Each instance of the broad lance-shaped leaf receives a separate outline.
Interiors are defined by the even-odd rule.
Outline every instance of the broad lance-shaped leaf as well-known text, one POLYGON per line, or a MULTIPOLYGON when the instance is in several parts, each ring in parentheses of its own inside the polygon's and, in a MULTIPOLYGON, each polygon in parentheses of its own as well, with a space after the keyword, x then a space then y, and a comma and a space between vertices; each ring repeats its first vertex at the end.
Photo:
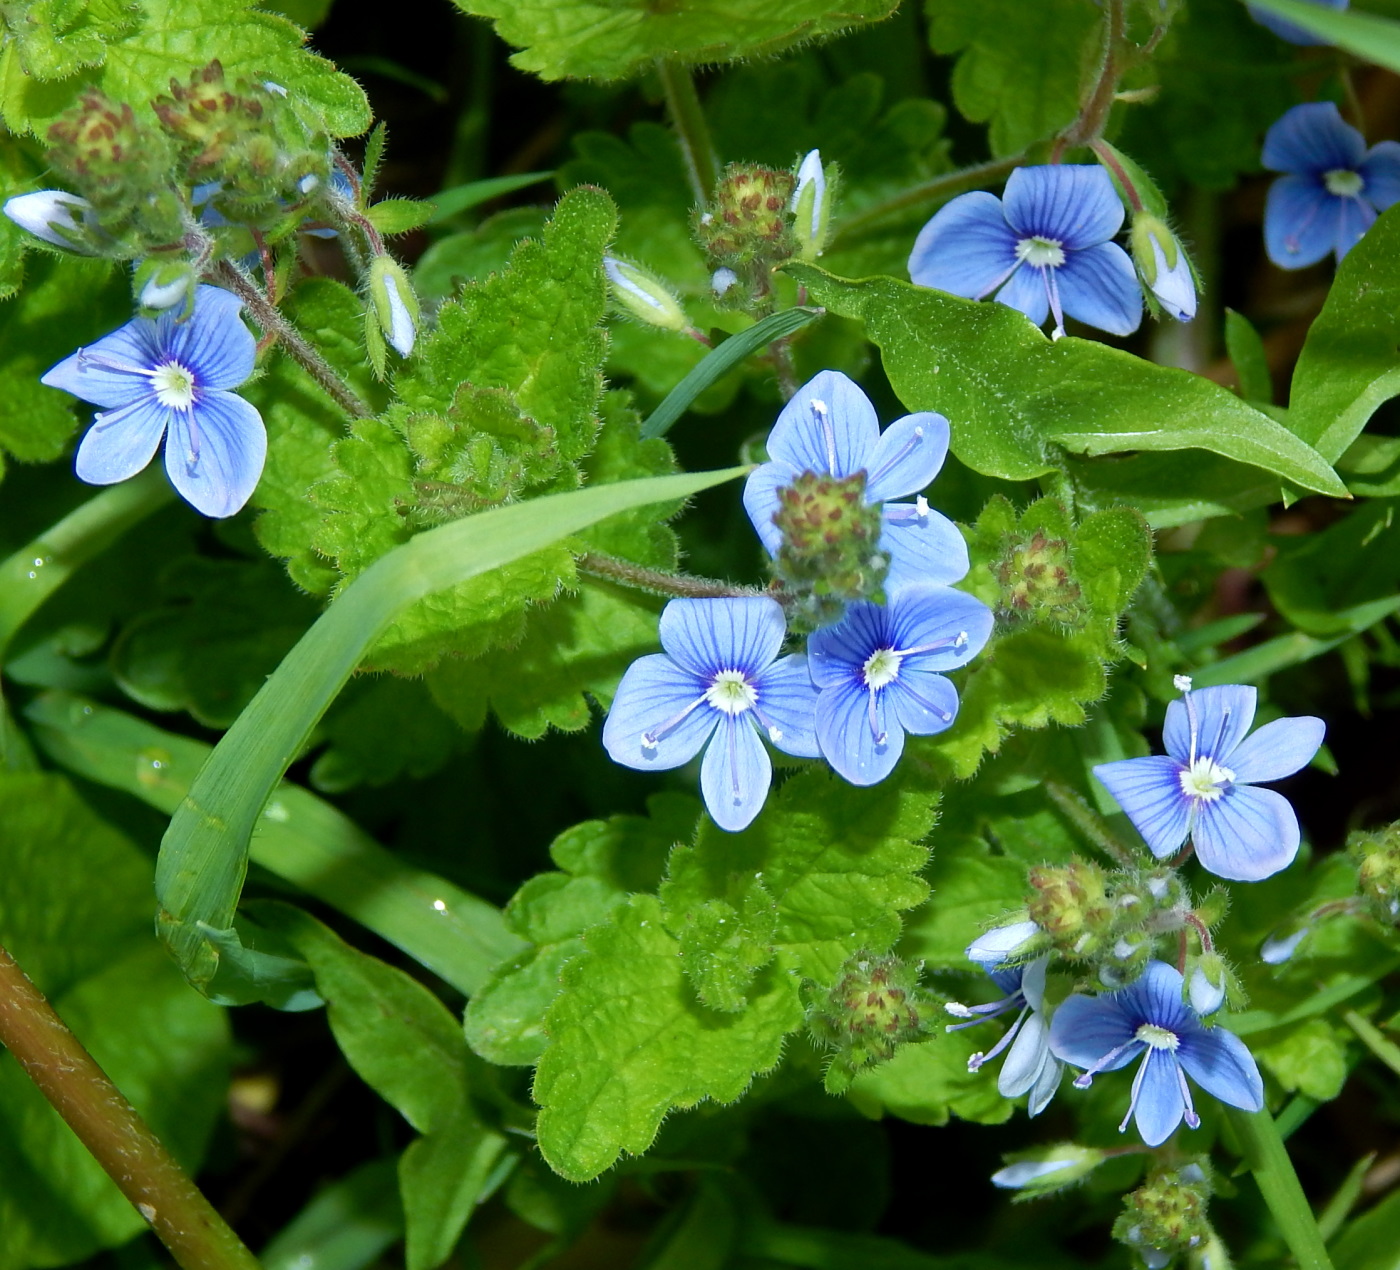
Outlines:
POLYGON ((621 511, 687 496, 743 474, 744 468, 659 477, 599 486, 496 508, 423 533, 380 558, 340 595, 298 643, 223 738, 176 811, 163 840, 155 877, 161 933, 195 987, 210 982, 219 959, 197 927, 199 921, 222 931, 230 928, 247 867, 249 839, 269 797, 330 703, 376 639, 399 612, 419 598, 524 557, 621 511))
POLYGON ((1090 455, 1143 451, 1206 450, 1262 469, 1313 491, 1344 497, 1345 486, 1319 454, 1287 429, 1216 384, 1185 371, 1158 366, 1098 342, 1071 338, 1051 341, 1008 306, 968 300, 887 278, 846 281, 807 265, 791 265, 786 272, 807 286, 812 299, 841 315, 863 320, 901 402, 910 410, 937 410, 951 419, 953 453, 976 471, 1010 480, 1033 479, 1060 469, 1052 446, 1090 455))
POLYGON ((689 65, 726 62, 743 58, 770 57, 792 46, 828 36, 856 25, 889 17, 898 0, 850 0, 835 12, 827 0, 767 0, 758 6, 746 0, 690 0, 684 5, 660 6, 648 0, 453 0, 462 11, 493 20, 500 38, 522 49, 511 58, 514 64, 547 80, 578 78, 613 80, 629 77, 651 66, 659 56, 689 65))

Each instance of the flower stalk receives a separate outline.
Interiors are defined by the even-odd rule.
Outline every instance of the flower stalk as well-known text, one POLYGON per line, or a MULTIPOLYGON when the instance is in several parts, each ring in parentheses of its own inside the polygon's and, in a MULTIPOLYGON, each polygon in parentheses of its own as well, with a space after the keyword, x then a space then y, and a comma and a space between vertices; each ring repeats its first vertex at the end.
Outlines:
POLYGON ((1333 1270, 1322 1236, 1292 1164, 1276 1123, 1266 1110, 1251 1113, 1227 1107, 1226 1114, 1240 1141, 1246 1162, 1300 1270, 1333 1270))
POLYGON ((721 167, 689 67, 667 59, 657 59, 656 67, 666 100, 668 113, 676 131, 693 197, 699 203, 707 203, 720 179, 721 167))
POLYGON ((580 572, 660 596, 683 598, 741 598, 762 596, 767 593, 757 588, 739 586, 722 581, 650 569, 603 553, 590 552, 577 558, 576 565, 580 572))

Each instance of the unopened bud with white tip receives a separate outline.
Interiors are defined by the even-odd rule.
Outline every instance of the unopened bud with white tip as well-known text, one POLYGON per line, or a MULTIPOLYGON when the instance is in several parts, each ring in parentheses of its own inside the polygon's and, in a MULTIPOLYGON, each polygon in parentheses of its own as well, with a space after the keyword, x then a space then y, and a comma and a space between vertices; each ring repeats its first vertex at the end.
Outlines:
POLYGON ((369 294, 374 315, 378 325, 388 343, 405 359, 410 355, 414 346, 420 313, 418 300, 403 268, 389 256, 381 254, 374 257, 369 270, 369 294))
POLYGON ((191 305, 197 280, 191 262, 183 257, 153 257, 137 264, 133 279, 133 293, 140 308, 153 314, 166 311, 180 305, 191 305))
POLYGON ((647 270, 629 262, 605 255, 602 261, 615 301, 632 316, 649 325, 677 332, 687 332, 691 325, 677 298, 661 280, 647 270))
POLYGON ((84 223, 86 214, 92 210, 92 204, 82 197, 57 190, 42 190, 12 197, 3 204, 3 212, 11 221, 42 241, 54 246, 83 254, 92 254, 91 249, 81 244, 88 233, 84 223))
POLYGON ((796 184, 789 207, 795 218, 794 231, 799 247, 799 258, 809 262, 821 255, 828 239, 832 192, 827 170, 823 167, 819 150, 813 148, 801 161, 795 174, 796 184))
POLYGON ((1140 280, 1151 296, 1166 314, 1180 321, 1188 321, 1194 318, 1197 307, 1196 280, 1184 247, 1162 220, 1144 211, 1134 216, 1130 237, 1133 258, 1140 280))

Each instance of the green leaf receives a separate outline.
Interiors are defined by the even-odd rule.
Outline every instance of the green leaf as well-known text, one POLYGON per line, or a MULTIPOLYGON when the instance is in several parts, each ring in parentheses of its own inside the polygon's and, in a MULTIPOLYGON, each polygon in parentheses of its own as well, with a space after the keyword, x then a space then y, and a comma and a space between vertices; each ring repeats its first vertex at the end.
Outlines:
POLYGON ((549 217, 545 209, 536 207, 510 208, 489 218, 474 228, 447 235, 432 244, 415 265, 413 275, 415 290, 426 300, 444 299, 455 294, 460 285, 507 268, 513 249, 525 238, 539 238, 549 217))
POLYGON ((485 179, 449 188, 433 195, 430 201, 431 213, 426 223, 436 224, 478 206, 519 190, 551 180, 555 174, 551 171, 537 171, 485 179))
POLYGON ((1272 381, 1264 344, 1256 329, 1243 315, 1231 309, 1225 309, 1225 336, 1227 352, 1239 379, 1240 394, 1245 400, 1269 404, 1273 399, 1272 381))
POLYGON ((856 25, 884 19, 894 10, 896 0, 852 0, 835 13, 825 0, 770 0, 758 8, 741 0, 694 0, 681 8, 660 8, 640 0, 453 0, 464 12, 492 19, 501 38, 523 50, 510 59, 517 66, 549 80, 565 78, 622 79, 642 72, 661 56, 689 66, 772 56, 796 44, 827 37, 856 25))
POLYGON ((725 1103, 739 1099, 755 1075, 777 1065, 786 1035, 800 1026, 803 1016, 794 964, 782 956, 755 979, 745 1011, 730 1014, 708 1009, 696 1000, 683 971, 677 941, 665 931, 660 903, 650 895, 633 895, 608 923, 591 928, 582 954, 569 961, 560 973, 562 988, 544 1023, 550 1042, 535 1074, 534 1095, 541 1108, 537 1124, 539 1148, 554 1170, 575 1181, 587 1181, 609 1168, 623 1151, 638 1154, 648 1149, 666 1113, 707 1100, 725 1103))
POLYGON ((328 743, 311 768, 310 782, 323 793, 339 793, 364 785, 380 787, 406 776, 418 780, 440 769, 453 752, 457 733, 450 722, 433 704, 421 682, 386 676, 353 679, 327 715, 323 731, 328 743))
POLYGON ((1400 1255, 1395 1250, 1400 1247, 1400 1193, 1392 1193, 1346 1226, 1330 1250, 1335 1270, 1397 1270, 1400 1266, 1400 1255))
POLYGON ((724 880, 723 895, 702 898, 711 888, 695 876, 702 868, 694 848, 678 846, 671 859, 669 874, 659 893, 668 930, 679 941, 679 955, 686 975, 704 1006, 731 1013, 744 1010, 755 976, 775 959, 778 917, 777 905, 760 880, 762 874, 732 873, 724 880))
POLYGON ((418 228, 433 219, 434 207, 431 203, 408 199, 386 199, 371 205, 366 212, 367 217, 380 233, 387 236, 399 235, 418 228))
POLYGON ((936 53, 960 55, 952 77, 953 99, 964 116, 975 123, 988 122, 992 153, 998 156, 1018 153, 1037 141, 1048 138, 1072 121, 1080 106, 1082 84, 1093 69, 1093 56, 1102 42, 1103 15, 1089 0, 1054 0, 1038 7, 1036 22, 1026 22, 1024 6, 1015 0, 927 0, 930 44, 936 53))
POLYGON ((1288 427, 1330 461, 1335 463, 1360 434, 1378 407, 1400 393, 1400 364, 1395 353, 1400 341, 1400 212, 1393 209, 1384 213, 1341 263, 1322 310, 1312 324, 1296 366, 1290 392, 1288 427))
POLYGON ((506 1146, 506 1138, 482 1124, 470 1104, 467 1047, 451 1014, 427 988, 398 969, 356 950, 308 914, 285 904, 254 905, 253 915, 296 947, 314 970, 318 989, 327 1001, 330 1027, 343 1053, 357 1073, 423 1135, 409 1147, 400 1161, 399 1176, 407 1236, 408 1270, 432 1270, 450 1256, 492 1168, 506 1146))
POLYGON ((1259 8, 1296 25, 1330 44, 1390 70, 1400 72, 1400 22, 1376 14, 1360 12, 1339 12, 1294 0, 1257 0, 1259 8))
POLYGON ((847 1096, 860 1111, 873 1119, 887 1114, 922 1125, 945 1125, 952 1116, 978 1123, 999 1124, 1010 1118, 1015 1105, 998 1093, 992 1071, 968 1072, 968 1058, 982 1046, 979 1038, 964 1030, 901 1047, 890 1061, 856 1076, 847 1096))
POLYGON ((1008 306, 968 300, 886 278, 847 282, 810 266, 792 265, 787 272, 808 286, 811 297, 841 315, 863 319, 901 401, 911 410, 937 410, 951 419, 953 454, 976 471, 1010 480, 1034 479, 1059 468, 1052 446, 1089 455, 1198 448, 1260 468, 1318 492, 1340 495, 1346 488, 1318 453, 1279 424, 1201 376, 1147 362, 1104 344, 1070 337, 1051 342, 1008 306))
POLYGON ((28 4, 14 7, 6 16, 5 22, 25 73, 39 80, 59 79, 76 74, 85 67, 100 65, 104 59, 106 43, 130 33, 140 20, 131 9, 115 0, 32 0, 28 4))
POLYGON ((1017 859, 992 855, 984 843, 975 838, 939 834, 936 838, 933 862, 927 876, 932 895, 911 917, 899 947, 901 955, 936 968, 968 970, 965 948, 983 933, 989 922, 1023 903, 1026 886, 1026 865, 1017 859))
POLYGON ((0 52, 0 113, 11 132, 40 134, 73 102, 88 84, 94 84, 112 98, 141 109, 157 95, 168 91, 171 78, 183 81, 217 55, 230 79, 274 80, 318 112, 327 129, 336 137, 356 136, 368 128, 371 118, 369 104, 359 85, 328 62, 304 49, 305 32, 283 17, 253 8, 248 0, 138 0, 138 18, 106 41, 100 69, 47 82, 27 76, 18 45, 9 41, 0 52))
POLYGON ((1348 1075, 1346 1032, 1321 1019, 1312 1019, 1269 1044, 1254 1044, 1251 1049, 1259 1063, 1289 1092, 1299 1092, 1320 1102, 1331 1101, 1339 1095, 1348 1075))
POLYGON ((313 1264, 322 1270, 359 1270, 374 1263, 378 1257, 403 1236, 403 1214, 395 1183, 395 1164, 390 1160, 378 1159, 362 1165, 348 1175, 324 1188, 260 1250, 259 1258, 264 1270, 302 1270, 313 1264))

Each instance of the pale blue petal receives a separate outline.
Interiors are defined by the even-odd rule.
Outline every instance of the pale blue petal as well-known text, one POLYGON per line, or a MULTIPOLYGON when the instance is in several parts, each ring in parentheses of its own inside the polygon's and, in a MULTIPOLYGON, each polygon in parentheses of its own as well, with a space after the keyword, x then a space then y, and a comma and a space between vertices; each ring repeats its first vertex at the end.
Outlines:
POLYGON ((1364 139, 1359 131, 1342 120, 1336 104, 1332 102, 1314 102, 1293 107, 1271 126, 1266 134, 1262 156, 1262 164, 1273 171, 1308 174, 1319 177, 1329 170, 1360 168, 1366 153, 1364 139))
POLYGON ((1359 242, 1377 218, 1377 213, 1369 203, 1360 197, 1337 198, 1335 240, 1337 257, 1339 261, 1359 242))
POLYGON ((1381 141, 1370 150, 1359 170, 1365 183, 1361 195, 1379 211, 1384 211, 1400 200, 1400 141, 1381 141))
POLYGON ((256 341, 239 316, 243 303, 232 293, 211 285, 200 285, 197 289, 193 314, 182 323, 169 313, 157 319, 161 340, 170 355, 194 372, 201 388, 232 389, 243 383, 253 371, 256 341))
POLYGON ((720 671, 742 671, 752 679, 777 658, 787 629, 780 605, 766 597, 747 598, 678 599, 668 602, 659 621, 659 637, 662 647, 681 666, 707 681, 720 671))
POLYGON ((881 436, 869 460, 865 501, 872 504, 921 492, 934 480, 944 463, 949 445, 949 423, 943 415, 931 412, 921 412, 906 416, 894 422, 881 436))
POLYGON ((641 657, 624 673, 603 728, 602 741, 610 757, 617 763, 641 770, 664 770, 681 766, 696 755, 715 727, 722 713, 702 701, 708 684, 661 653, 641 657), (643 744, 643 736, 659 732, 671 720, 676 724, 657 738, 655 747, 643 744))
POLYGON ((955 721, 959 704, 956 690, 950 681, 939 674, 921 671, 913 666, 911 657, 901 669, 898 678, 885 689, 886 703, 896 714, 901 725, 907 732, 917 735, 934 735, 947 729, 955 721))
POLYGON ((876 701, 874 731, 870 719, 870 694, 858 684, 851 682, 843 686, 824 690, 817 703, 817 732, 823 755, 835 770, 850 783, 861 786, 872 785, 884 779, 894 768, 903 750, 904 732, 885 702, 876 701), (876 731, 885 733, 881 744, 876 731))
POLYGON ((1015 1098, 1027 1093, 1038 1079, 1046 1061, 1054 1061, 1049 1052, 1048 1029, 1040 1015, 1031 1012, 1025 1019, 1015 1039, 1009 1049, 998 1076, 997 1089, 1004 1097, 1015 1098))
POLYGON ((1039 1011, 1043 1008, 1045 987, 1050 959, 1048 955, 1038 958, 1024 967, 1021 982, 1021 989, 1027 1002, 1033 1010, 1039 1011))
POLYGON ((1016 248, 1017 236, 1006 222, 1000 199, 982 190, 957 196, 937 212, 921 229, 908 262, 912 282, 967 298, 980 298, 992 290, 1017 266, 1016 248))
POLYGON ((876 649, 892 646, 888 609, 863 601, 848 605, 845 616, 838 624, 815 631, 808 639, 809 669, 815 684, 822 689, 843 686, 850 683, 876 649))
POLYGON ((1022 265, 995 295, 996 300, 1025 314, 1034 325, 1041 326, 1050 312, 1045 270, 1022 265))
POLYGON ((997 975, 996 967, 1039 933, 1039 926, 1034 921, 1022 921, 994 928, 984 933, 965 949, 965 956, 983 966, 994 977, 1003 990, 1009 993, 1017 989, 1023 980, 1024 973, 1019 966, 1008 972, 1016 977, 1012 981, 1004 982, 997 975))
POLYGON ((1030 1118, 1039 1115, 1051 1101, 1058 1089, 1062 1079, 1063 1065, 1049 1053, 1047 1049, 1041 1071, 1029 1093, 1027 1111, 1030 1118))
POLYGON ((1147 1022, 1182 1035, 1201 1026, 1184 1002, 1184 977, 1172 966, 1157 959, 1149 962, 1138 979, 1117 995, 1127 1015, 1134 1020, 1134 1027, 1147 1022))
POLYGON ((1322 719, 1312 716, 1300 716, 1276 720, 1258 729, 1234 750, 1227 765, 1234 773, 1236 782, 1250 784, 1278 780, 1293 774, 1309 763, 1321 745, 1325 735, 1326 726, 1322 719))
POLYGON ((846 477, 866 468, 879 440, 879 423, 874 407, 861 389, 842 372, 824 370, 801 387, 782 410, 766 443, 770 457, 791 466, 797 472, 810 471, 846 477))
POLYGON ((785 464, 773 462, 761 465, 748 475, 743 492, 743 504, 758 537, 770 556, 776 556, 782 544, 782 533, 772 519, 780 506, 778 490, 787 486, 800 474, 785 464))
POLYGON ((1135 1122, 1143 1141, 1149 1146, 1158 1146, 1174 1133, 1185 1113, 1185 1103, 1180 1084, 1179 1071, 1175 1057, 1166 1051, 1150 1049, 1144 1059, 1135 1113, 1135 1122))
POLYGON ((963 580, 970 567, 967 545, 960 531, 947 517, 931 509, 920 517, 916 504, 886 503, 883 509, 883 525, 878 548, 888 556, 889 564, 884 583, 887 594, 920 583, 947 585, 963 580))
POLYGON ((1116 243, 1106 242, 1068 255, 1064 265, 1055 270, 1063 312, 1085 324, 1114 335, 1124 336, 1136 330, 1141 323, 1142 307, 1141 289, 1130 257, 1116 243))
POLYGON ((1195 690, 1190 694, 1198 731, 1193 751, 1189 712, 1185 700, 1174 701, 1168 706, 1163 740, 1167 752, 1183 764, 1190 763, 1192 755, 1209 757, 1225 766, 1233 768, 1230 757, 1250 730, 1256 709, 1258 691, 1250 685, 1220 685, 1195 690))
POLYGON ((1092 1069, 1114 1050, 1122 1046, 1128 1047, 1100 1070, 1116 1070, 1128 1064, 1140 1051, 1140 1045, 1133 1045, 1137 1024, 1131 1021, 1113 998, 1072 995, 1055 1010, 1051 1025, 1049 1042, 1052 1053, 1059 1059, 1086 1070, 1092 1069))
POLYGON ((1082 165, 1063 164, 1019 168, 1011 174, 1004 191, 1005 218, 1019 237, 1040 236, 1062 244, 1068 254, 1106 242, 1121 229, 1126 211, 1105 170, 1097 164, 1082 165))
POLYGON ((126 480, 143 470, 151 461, 165 432, 172 412, 159 404, 153 395, 128 407, 99 414, 79 445, 75 461, 75 471, 80 480, 93 485, 106 485, 126 480))
POLYGON ((710 816, 720 828, 733 832, 746 828, 761 810, 771 783, 771 761, 753 726, 742 716, 723 716, 705 753, 701 768, 701 791, 710 816))
POLYGON ((1263 1106, 1263 1083, 1256 1063, 1242 1040, 1221 1026, 1199 1031, 1183 1039, 1175 1056, 1189 1076, 1203 1089, 1221 1101, 1246 1111, 1259 1111, 1263 1106))
POLYGON ((1341 200, 1328 192, 1318 179, 1310 175, 1289 175, 1280 178, 1271 185, 1266 198, 1264 230, 1267 254, 1276 265, 1286 269, 1298 269, 1317 263, 1333 250, 1336 244, 1337 210, 1333 205, 1341 200))
POLYGON ((781 734, 778 738, 770 738, 778 749, 798 757, 816 758, 822 755, 816 733, 816 706, 818 691, 811 678, 806 656, 790 655, 780 659, 756 678, 754 685, 762 720, 778 728, 781 734))
POLYGON ((155 320, 137 318, 59 362, 40 378, 43 384, 70 392, 81 399, 109 409, 133 404, 151 393, 151 382, 147 372, 157 364, 159 358, 155 320))
POLYGON ((204 515, 215 518, 231 516, 244 506, 261 478, 266 456, 266 432, 259 412, 245 400, 229 392, 210 391, 203 394, 190 411, 171 411, 165 458, 167 474, 179 494, 204 515))
POLYGON ((994 617, 990 609, 975 597, 949 587, 933 585, 920 585, 905 588, 895 593, 889 607, 891 631, 895 648, 905 650, 935 646, 924 652, 913 653, 903 661, 905 667, 926 671, 947 671, 964 665, 984 647, 992 632, 994 617))
POLYGON ((1299 848, 1300 832, 1297 817, 1288 801, 1275 791, 1244 785, 1230 786, 1218 800, 1200 805, 1192 834, 1197 856, 1205 870, 1224 879, 1255 882, 1279 872, 1291 863, 1299 848))
POLYGON ((1166 756, 1151 756, 1112 762, 1095 766, 1093 772, 1119 804, 1142 836, 1154 856, 1159 859, 1173 855, 1184 844, 1189 830, 1191 801, 1185 794, 1180 783, 1181 765, 1173 758, 1166 756))

